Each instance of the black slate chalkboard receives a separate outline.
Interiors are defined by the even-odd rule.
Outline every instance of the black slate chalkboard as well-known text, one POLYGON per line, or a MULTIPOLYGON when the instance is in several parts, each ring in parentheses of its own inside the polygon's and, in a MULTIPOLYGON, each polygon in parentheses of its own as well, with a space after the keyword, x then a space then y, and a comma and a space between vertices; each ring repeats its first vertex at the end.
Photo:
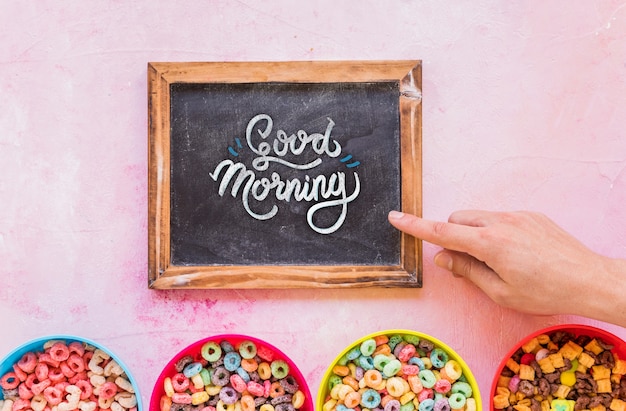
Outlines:
POLYGON ((387 221, 388 210, 397 209, 421 216, 421 61, 402 61, 218 62, 148 62, 148 286, 153 289, 198 288, 411 287, 422 287, 421 240, 396 231, 387 221))
POLYGON ((171 263, 177 265, 395 265, 400 264, 400 233, 387 223, 387 212, 401 207, 399 81, 348 83, 175 83, 170 85, 171 263))

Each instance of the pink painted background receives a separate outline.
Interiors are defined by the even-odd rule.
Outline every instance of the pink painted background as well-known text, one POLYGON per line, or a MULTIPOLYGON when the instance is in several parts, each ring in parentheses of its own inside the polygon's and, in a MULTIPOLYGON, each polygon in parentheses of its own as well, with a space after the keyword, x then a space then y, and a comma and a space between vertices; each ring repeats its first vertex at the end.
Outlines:
POLYGON ((74 334, 96 340, 120 356, 138 381, 146 407, 156 378, 168 360, 186 345, 204 337, 227 332, 253 335, 277 346, 298 363, 315 396, 325 367, 346 345, 366 334, 390 328, 407 328, 430 334, 452 346, 468 362, 478 380, 485 402, 496 364, 517 340, 540 327, 566 322, 580 322, 600 326, 626 339, 626 330, 581 318, 529 316, 499 308, 471 285, 434 267, 431 259, 437 248, 424 244, 424 289, 217 291, 156 291, 147 289, 147 110, 146 67, 148 61, 202 61, 423 59, 423 216, 443 220, 455 209, 480 208, 499 210, 532 209, 546 213, 593 249, 612 256, 626 256, 626 5, 621 1, 339 1, 131 1, 26 1, 4 1, 0 7, 0 357, 31 338, 52 334, 74 334))

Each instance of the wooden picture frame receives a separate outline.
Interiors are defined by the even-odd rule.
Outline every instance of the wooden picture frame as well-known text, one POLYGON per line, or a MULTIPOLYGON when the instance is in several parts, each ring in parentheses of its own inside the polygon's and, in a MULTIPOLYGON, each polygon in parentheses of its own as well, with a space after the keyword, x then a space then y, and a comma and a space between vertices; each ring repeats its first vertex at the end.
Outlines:
POLYGON ((422 287, 422 260, 421 241, 411 236, 399 233, 398 262, 380 265, 369 262, 362 264, 264 264, 180 264, 172 262, 172 148, 178 142, 173 142, 172 93, 177 85, 252 84, 256 83, 313 85, 330 84, 370 84, 389 83, 395 87, 399 122, 399 182, 400 204, 402 211, 420 216, 422 212, 421 137, 422 122, 421 85, 421 61, 402 61, 226 62, 148 62, 148 212, 148 287, 154 289, 281 288, 396 287, 422 287))

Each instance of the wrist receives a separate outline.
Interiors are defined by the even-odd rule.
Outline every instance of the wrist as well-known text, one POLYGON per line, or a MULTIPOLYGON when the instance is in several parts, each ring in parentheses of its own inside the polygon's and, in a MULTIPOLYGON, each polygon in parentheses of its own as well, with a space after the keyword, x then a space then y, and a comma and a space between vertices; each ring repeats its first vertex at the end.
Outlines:
POLYGON ((598 256, 598 261, 592 265, 591 272, 586 274, 594 279, 587 292, 591 293, 582 299, 588 303, 578 306, 581 310, 580 315, 626 327, 626 260, 606 257, 602 256, 598 256))

